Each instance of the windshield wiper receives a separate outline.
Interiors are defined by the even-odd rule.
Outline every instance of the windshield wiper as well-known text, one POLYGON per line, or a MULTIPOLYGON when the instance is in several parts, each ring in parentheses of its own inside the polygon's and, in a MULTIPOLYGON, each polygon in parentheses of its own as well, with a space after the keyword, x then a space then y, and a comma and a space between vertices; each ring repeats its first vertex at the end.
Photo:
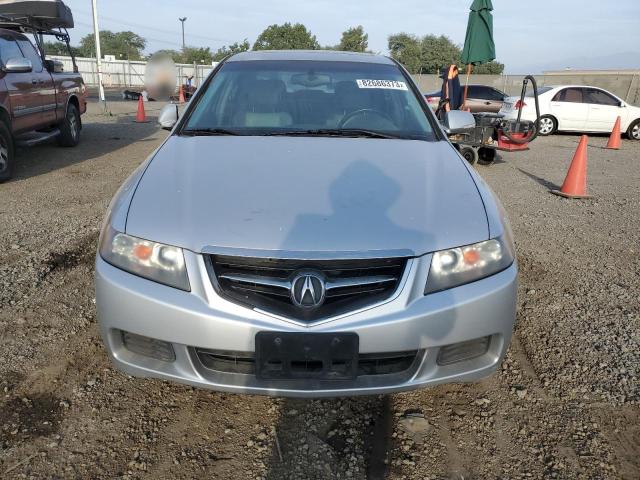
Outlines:
POLYGON ((241 135, 238 132, 231 130, 220 128, 198 128, 194 129, 188 129, 182 130, 181 135, 194 136, 223 136, 227 135, 234 136, 241 135))
POLYGON ((380 138, 383 139, 395 139, 404 138, 404 137, 363 129, 311 129, 307 130, 276 131, 265 134, 265 136, 325 136, 348 137, 380 138))

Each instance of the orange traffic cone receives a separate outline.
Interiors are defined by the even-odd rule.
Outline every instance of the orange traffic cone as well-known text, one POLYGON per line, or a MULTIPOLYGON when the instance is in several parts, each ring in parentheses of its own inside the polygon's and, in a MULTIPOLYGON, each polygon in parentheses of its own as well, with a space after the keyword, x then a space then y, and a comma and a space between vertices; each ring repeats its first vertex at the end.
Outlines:
POLYGON ((186 102, 183 85, 180 85, 179 94, 179 103, 184 103, 186 102))
POLYGON ((622 117, 618 116, 611 134, 606 147, 608 149, 619 149, 621 144, 621 118, 622 117))
POLYGON ((145 123, 147 122, 146 117, 144 106, 143 98, 141 94, 139 97, 137 113, 136 118, 136 122, 141 123, 145 123))
POLYGON ((587 158, 588 135, 583 135, 581 139, 570 166, 563 184, 560 190, 552 190, 551 193, 568 198, 590 198, 586 190, 587 158))

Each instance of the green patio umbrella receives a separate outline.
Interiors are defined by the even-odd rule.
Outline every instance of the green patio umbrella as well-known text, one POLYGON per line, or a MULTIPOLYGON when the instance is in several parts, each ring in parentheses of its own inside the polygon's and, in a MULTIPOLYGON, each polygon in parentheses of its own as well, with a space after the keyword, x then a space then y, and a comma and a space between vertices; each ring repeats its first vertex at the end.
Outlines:
POLYGON ((464 100, 466 103, 468 81, 472 66, 489 62, 495 59, 495 44, 493 38, 493 19, 492 14, 493 6, 491 0, 474 0, 471 6, 463 51, 461 59, 464 64, 467 64, 467 80, 464 95, 464 100))

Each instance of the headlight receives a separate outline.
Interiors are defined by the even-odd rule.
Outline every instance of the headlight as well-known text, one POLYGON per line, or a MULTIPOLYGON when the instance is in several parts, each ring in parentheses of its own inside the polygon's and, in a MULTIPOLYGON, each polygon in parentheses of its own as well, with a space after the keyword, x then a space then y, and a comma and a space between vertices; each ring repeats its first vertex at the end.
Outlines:
POLYGON ((425 290, 425 294, 436 292, 469 283, 497 273, 509 267, 514 262, 514 251, 510 236, 506 235, 499 238, 489 240, 463 247, 440 251, 433 254, 431 265, 425 290))
POLYGON ((166 245, 141 239, 118 232, 108 225, 101 238, 99 251, 102 258, 107 262, 118 268, 139 276, 170 286, 184 290, 189 292, 190 288, 186 270, 183 252, 181 248, 166 245))

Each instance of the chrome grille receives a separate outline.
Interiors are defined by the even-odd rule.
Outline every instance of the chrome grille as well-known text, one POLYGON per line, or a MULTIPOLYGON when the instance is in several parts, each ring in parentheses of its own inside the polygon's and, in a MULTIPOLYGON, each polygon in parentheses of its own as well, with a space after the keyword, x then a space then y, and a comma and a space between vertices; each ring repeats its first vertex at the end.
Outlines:
POLYGON ((217 255, 209 255, 208 260, 212 282, 218 293, 229 300, 293 319, 305 321, 313 321, 338 315, 366 307, 389 298, 396 290, 402 277, 406 263, 406 258, 341 260, 325 260, 319 261, 237 257, 217 255), (325 294, 322 304, 314 308, 297 307, 292 300, 292 282, 300 272, 313 272, 323 279, 325 294))

